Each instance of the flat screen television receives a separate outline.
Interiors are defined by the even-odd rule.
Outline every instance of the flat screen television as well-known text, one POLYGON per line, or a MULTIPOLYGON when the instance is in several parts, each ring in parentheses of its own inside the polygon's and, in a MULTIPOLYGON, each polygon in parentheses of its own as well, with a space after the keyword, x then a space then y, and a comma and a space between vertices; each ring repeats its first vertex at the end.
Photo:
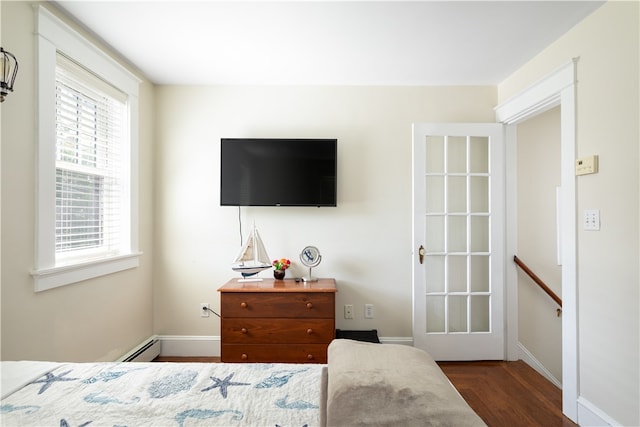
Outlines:
POLYGON ((221 138, 220 206, 302 206, 335 207, 337 203, 337 139, 286 139, 264 138, 221 138))

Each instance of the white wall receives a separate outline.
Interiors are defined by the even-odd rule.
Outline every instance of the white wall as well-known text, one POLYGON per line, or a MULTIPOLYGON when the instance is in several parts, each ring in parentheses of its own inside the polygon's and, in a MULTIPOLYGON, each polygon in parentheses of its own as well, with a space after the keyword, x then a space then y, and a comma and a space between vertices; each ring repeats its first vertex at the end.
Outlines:
POLYGON ((577 157, 598 154, 600 159, 600 173, 577 178, 577 223, 581 224, 584 209, 600 209, 602 226, 600 232, 578 230, 578 267, 579 393, 582 406, 595 408, 622 425, 640 425, 640 317, 639 313, 640 299, 640 178, 637 165, 639 160, 639 101, 640 3, 612 1, 604 5, 499 85, 499 99, 502 103, 515 93, 575 57, 580 57, 577 68, 577 157))
POLYGON ((411 172, 412 122, 494 121, 495 87, 159 87, 157 93, 157 127, 158 143, 156 179, 156 260, 154 273, 155 331, 163 335, 220 335, 217 317, 199 318, 199 302, 209 302, 214 310, 220 308, 217 288, 236 275, 229 267, 240 247, 237 207, 219 207, 219 154, 221 137, 338 137, 338 208, 242 208, 243 228, 246 234, 254 219, 271 258, 289 257, 295 264, 288 277, 304 275, 298 256, 304 245, 316 245, 324 259, 313 275, 336 278, 337 284, 337 327, 341 329, 378 329, 380 337, 412 337, 411 230, 411 172), (354 303, 355 320, 343 320, 342 306, 354 303), (375 319, 363 319, 364 303, 375 304, 375 319))
MULTIPOLYGON (((562 298, 562 288, 561 267, 557 265, 556 187, 560 186, 560 108, 557 107, 518 125, 517 132, 517 171, 518 205, 517 256, 558 295, 562 298)), ((562 382, 562 329, 561 318, 556 316, 557 304, 537 286, 533 280, 520 270, 518 276, 518 340, 545 368, 558 382, 562 382)))
POLYGON ((152 316, 152 270, 153 248, 152 236, 153 218, 152 206, 153 134, 153 87, 147 83, 142 84, 140 92, 140 232, 141 266, 136 269, 35 294, 30 271, 34 268, 35 246, 35 164, 36 142, 34 10, 30 2, 3 2, 1 27, 3 47, 15 54, 20 65, 14 91, 1 106, 2 123, 1 144, 2 155, 1 182, 2 202, 1 249, 1 360, 25 359, 67 361, 115 360, 153 333, 152 316))

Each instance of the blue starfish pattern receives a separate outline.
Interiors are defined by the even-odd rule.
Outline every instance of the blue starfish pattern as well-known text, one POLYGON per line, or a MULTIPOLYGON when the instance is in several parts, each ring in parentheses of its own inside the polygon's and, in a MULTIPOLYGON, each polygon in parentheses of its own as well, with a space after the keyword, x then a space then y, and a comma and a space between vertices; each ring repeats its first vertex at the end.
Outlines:
POLYGON ((77 378, 62 378, 71 372, 70 370, 56 376, 51 373, 47 373, 44 378, 32 382, 31 384, 43 383, 43 384, 38 394, 42 394, 55 382, 70 381, 74 381, 79 379, 77 378))
POLYGON ((226 399, 228 394, 228 386, 243 386, 250 385, 249 383, 231 382, 231 378, 233 377, 235 373, 232 373, 222 380, 216 377, 210 377, 214 382, 214 384, 201 390, 203 392, 219 387, 221 395, 226 399))

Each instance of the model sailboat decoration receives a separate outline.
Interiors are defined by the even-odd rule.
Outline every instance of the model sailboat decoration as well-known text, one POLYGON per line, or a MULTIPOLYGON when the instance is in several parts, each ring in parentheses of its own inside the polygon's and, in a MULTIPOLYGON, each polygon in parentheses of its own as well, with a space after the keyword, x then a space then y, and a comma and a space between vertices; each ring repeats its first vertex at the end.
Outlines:
POLYGON ((257 229, 254 224, 252 231, 235 260, 232 266, 233 270, 241 273, 244 278, 239 281, 259 281, 263 279, 257 277, 253 277, 263 270, 271 268, 271 264, 270 259, 266 251, 257 229))

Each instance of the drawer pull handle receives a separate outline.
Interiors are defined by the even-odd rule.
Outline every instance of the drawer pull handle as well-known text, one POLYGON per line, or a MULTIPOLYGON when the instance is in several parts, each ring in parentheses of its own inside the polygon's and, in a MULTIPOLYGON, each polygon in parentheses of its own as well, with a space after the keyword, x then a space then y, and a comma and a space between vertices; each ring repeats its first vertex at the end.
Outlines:
POLYGON ((308 360, 313 360, 314 358, 315 357, 311 354, 308 354, 307 357, 308 360))
POLYGON ((306 329, 308 330, 306 331, 308 335, 314 334, 313 333, 313 329, 309 328, 310 329, 306 329))
POLYGON ((242 334, 247 334, 248 332, 249 331, 245 328, 242 328, 241 331, 242 334))
POLYGON ((313 308, 313 304, 310 302, 309 301, 306 305, 307 308, 309 309, 313 308))
POLYGON ((247 360, 248 359, 248 355, 244 353, 241 355, 241 359, 243 360, 247 360))
POLYGON ((242 302, 240 305, 240 306, 242 309, 246 309, 247 308, 247 304, 246 302, 242 302))

